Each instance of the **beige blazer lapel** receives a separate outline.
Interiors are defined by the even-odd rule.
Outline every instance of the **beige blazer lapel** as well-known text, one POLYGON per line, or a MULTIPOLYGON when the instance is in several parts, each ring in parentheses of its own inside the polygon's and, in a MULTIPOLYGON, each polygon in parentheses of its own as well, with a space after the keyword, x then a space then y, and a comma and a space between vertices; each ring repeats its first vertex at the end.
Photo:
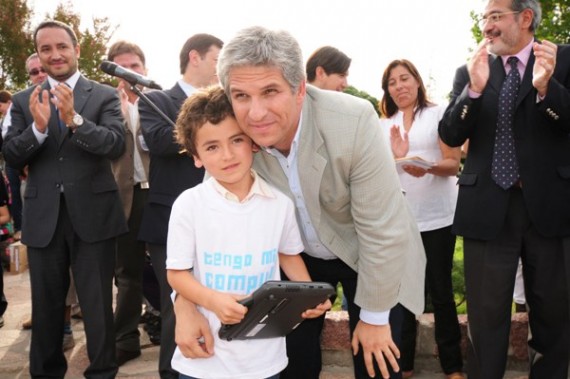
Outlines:
POLYGON ((263 179, 293 199, 288 182, 288 180, 277 159, 270 154, 263 151, 257 152, 254 157, 254 168, 263 179))

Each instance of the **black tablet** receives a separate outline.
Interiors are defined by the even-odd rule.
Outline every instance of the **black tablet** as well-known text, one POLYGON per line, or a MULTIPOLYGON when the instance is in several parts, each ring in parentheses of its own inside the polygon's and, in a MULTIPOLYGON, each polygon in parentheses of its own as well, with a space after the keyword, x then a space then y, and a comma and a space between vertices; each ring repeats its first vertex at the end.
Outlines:
POLYGON ((248 311, 244 319, 239 324, 222 325, 219 331, 219 337, 229 341, 236 339, 240 340, 270 338, 284 336, 296 328, 304 319, 300 316, 305 310, 313 308, 322 303, 336 293, 334 287, 328 283, 318 282, 271 281, 267 281, 250 296, 239 302, 248 307, 248 311))

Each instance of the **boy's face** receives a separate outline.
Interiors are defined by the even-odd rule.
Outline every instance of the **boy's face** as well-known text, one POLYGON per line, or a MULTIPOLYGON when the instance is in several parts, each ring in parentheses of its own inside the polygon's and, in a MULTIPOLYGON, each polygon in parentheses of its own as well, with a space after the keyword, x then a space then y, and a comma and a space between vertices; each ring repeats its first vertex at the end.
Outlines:
POLYGON ((227 117, 223 121, 216 125, 209 123, 204 124, 198 131, 196 137, 196 150, 198 155, 194 157, 196 167, 204 167, 212 177, 213 177, 223 186, 231 192, 239 196, 241 194, 247 195, 253 182, 253 179, 250 173, 253 159, 253 145, 252 141, 240 128, 235 119, 231 117, 227 117))

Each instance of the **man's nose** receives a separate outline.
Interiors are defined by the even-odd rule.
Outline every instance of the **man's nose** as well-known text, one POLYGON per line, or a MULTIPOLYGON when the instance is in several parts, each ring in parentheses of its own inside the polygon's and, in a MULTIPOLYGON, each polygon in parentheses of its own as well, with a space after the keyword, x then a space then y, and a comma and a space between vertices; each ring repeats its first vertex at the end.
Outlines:
POLYGON ((248 115, 252 120, 257 121, 258 121, 264 118, 264 117, 267 112, 265 102, 261 99, 257 98, 252 98, 248 115))

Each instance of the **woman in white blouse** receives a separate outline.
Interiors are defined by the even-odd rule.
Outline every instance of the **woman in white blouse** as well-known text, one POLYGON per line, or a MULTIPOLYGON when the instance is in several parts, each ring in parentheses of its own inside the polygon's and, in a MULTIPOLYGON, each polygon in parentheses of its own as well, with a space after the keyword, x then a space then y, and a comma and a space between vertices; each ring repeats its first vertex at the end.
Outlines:
MULTIPOLYGON (((411 157, 416 156, 435 164, 428 169, 411 165, 404 165, 399 168, 400 181, 420 230, 427 258, 426 273, 426 293, 430 296, 434 311, 435 323, 435 337, 438 348, 440 363, 445 374, 451 379, 465 378, 462 373, 463 365, 460 344, 461 339, 453 293, 451 277, 455 238, 451 231, 457 196, 456 178, 460 162, 460 149, 447 146, 438 137, 438 124, 443 115, 445 107, 436 105, 428 100, 423 82, 415 66, 409 60, 393 60, 384 71, 382 82, 384 93, 381 103, 381 108, 384 118, 380 121, 395 158, 411 157)), ((401 369, 404 378, 410 378, 413 374, 416 333, 416 320, 411 312, 406 311, 404 317, 401 348, 401 369)))

